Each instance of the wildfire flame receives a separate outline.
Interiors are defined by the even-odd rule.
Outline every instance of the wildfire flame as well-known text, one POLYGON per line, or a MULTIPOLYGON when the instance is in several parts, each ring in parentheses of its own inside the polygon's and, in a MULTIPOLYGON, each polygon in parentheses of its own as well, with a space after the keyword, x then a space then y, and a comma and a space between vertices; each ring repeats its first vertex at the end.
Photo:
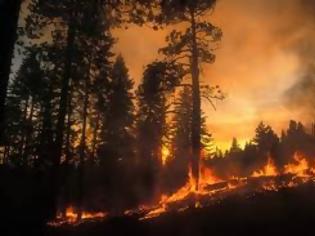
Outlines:
MULTIPOLYGON (((234 191, 253 193, 263 191, 277 191, 282 188, 291 188, 308 181, 315 181, 315 168, 310 165, 306 157, 299 153, 295 153, 292 162, 284 166, 284 170, 280 173, 277 169, 271 157, 269 157, 267 162, 261 170, 255 171, 250 177, 232 177, 227 180, 223 180, 216 177, 211 169, 204 166, 200 167, 200 178, 198 188, 196 188, 196 182, 193 177, 191 168, 189 168, 189 174, 186 184, 171 195, 162 194, 156 205, 142 205, 135 209, 128 210, 123 213, 127 215, 141 214, 140 220, 144 220, 156 217, 168 211, 173 210, 180 212, 192 207, 198 208, 204 206, 212 200, 220 200, 222 196, 226 196, 234 191), (286 178, 277 178, 281 176, 286 178)), ((59 214, 56 221, 49 223, 53 226, 58 226, 66 223, 75 225, 80 223, 85 220, 102 219, 106 218, 109 214, 102 212, 89 212, 83 211, 80 215, 76 209, 72 207, 67 207, 65 214, 59 214)), ((166 147, 162 152, 165 163, 170 154, 166 147)))
POLYGON ((260 171, 256 171, 250 176, 254 177, 269 176, 276 176, 280 174, 278 173, 274 164, 274 163, 270 157, 269 156, 267 163, 263 168, 264 169, 258 170, 260 171))
MULTIPOLYGON (((174 193, 168 196, 168 195, 163 194, 161 197, 157 207, 149 212, 149 213, 145 215, 146 216, 141 219, 147 219, 155 217, 167 211, 167 206, 172 203, 176 202, 181 201, 186 198, 190 195, 204 195, 209 194, 211 193, 205 189, 207 185, 215 183, 219 181, 219 179, 214 176, 212 172, 209 168, 202 168, 201 176, 198 188, 198 190, 196 190, 196 183, 193 177, 191 168, 189 168, 189 171, 188 180, 186 184, 174 193)), ((199 202, 197 200, 195 203, 195 207, 201 207, 199 202)), ((186 206, 182 208, 179 210, 187 208, 186 206)))
POLYGON ((164 144, 165 145, 162 145, 161 153, 161 157, 163 166, 166 164, 167 160, 168 159, 170 155, 170 151, 168 147, 164 144))
POLYGON ((284 169, 285 167, 284 173, 289 174, 293 174, 300 177, 310 177, 313 173, 314 175, 314 168, 311 168, 308 163, 307 161, 301 154, 295 153, 294 158, 295 163, 290 163, 286 165, 285 165, 284 169))
MULTIPOLYGON (((198 196, 213 196, 217 193, 228 192, 235 189, 245 187, 251 178, 256 178, 261 179, 260 185, 258 185, 256 191, 277 191, 282 188, 289 188, 297 186, 299 182, 294 182, 294 178, 286 182, 277 182, 276 177, 284 174, 292 174, 296 177, 302 178, 303 177, 309 177, 301 181, 303 182, 313 180, 315 173, 315 168, 311 167, 303 156, 295 152, 294 157, 294 162, 286 165, 283 173, 279 173, 271 157, 269 157, 265 166, 260 170, 256 171, 249 177, 241 178, 233 177, 227 181, 223 181, 215 176, 210 168, 201 167, 201 175, 199 183, 198 190, 196 190, 195 182, 192 175, 191 169, 190 168, 188 182, 172 195, 162 195, 158 205, 150 209, 141 220, 144 220, 156 217, 167 211, 169 206, 173 203, 183 201, 191 196, 194 196, 195 202, 194 207, 202 207, 202 204, 198 200, 198 196), (217 189, 207 188, 210 186, 221 182, 223 187, 217 189)), ((180 212, 190 207, 185 205, 178 209, 176 209, 180 212)))
POLYGON ((105 212, 94 212, 82 211, 80 214, 74 207, 70 206, 68 208, 67 206, 65 213, 61 213, 61 211, 57 216, 57 217, 55 221, 49 222, 49 225, 53 226, 57 226, 65 224, 71 224, 75 225, 80 224, 80 223, 85 221, 86 220, 98 219, 102 219, 106 218, 108 214, 105 212))

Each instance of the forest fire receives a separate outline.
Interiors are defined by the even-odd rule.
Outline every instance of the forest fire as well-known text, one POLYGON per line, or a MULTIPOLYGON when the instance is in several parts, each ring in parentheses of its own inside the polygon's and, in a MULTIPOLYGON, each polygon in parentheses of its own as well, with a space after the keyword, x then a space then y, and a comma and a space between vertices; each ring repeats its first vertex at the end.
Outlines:
POLYGON ((40 231, 52 230, 54 236, 67 235, 64 230, 74 231, 69 235, 169 235, 174 232, 179 235, 218 235, 220 228, 236 229, 241 228, 248 230, 266 227, 268 220, 279 228, 288 230, 287 225, 306 225, 315 218, 315 75, 315 34, 313 29, 315 0, 276 1, 158 0, 101 1, 61 0, 18 0, 0 1, 0 99, 0 235, 28 235, 24 229, 40 231), (264 30, 256 31, 257 25, 264 30), (280 228, 279 222, 286 223, 280 228))

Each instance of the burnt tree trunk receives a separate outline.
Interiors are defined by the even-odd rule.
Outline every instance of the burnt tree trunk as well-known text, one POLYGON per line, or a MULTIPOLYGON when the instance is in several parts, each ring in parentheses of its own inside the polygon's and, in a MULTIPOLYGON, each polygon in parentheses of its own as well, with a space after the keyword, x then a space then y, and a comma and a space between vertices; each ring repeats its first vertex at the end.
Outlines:
POLYGON ((14 51, 14 47, 17 37, 17 28, 19 16, 21 5, 22 0, 0 0, 0 145, 5 141, 3 136, 5 127, 5 102, 7 94, 7 90, 10 73, 11 67, 11 62, 13 57, 14 51))
POLYGON ((201 149, 201 102, 200 95, 199 72, 199 61, 198 48, 196 36, 196 25, 194 11, 192 8, 191 13, 191 18, 192 40, 192 52, 191 65, 192 87, 192 98, 193 102, 192 111, 192 133, 191 137, 192 141, 192 162, 191 164, 192 172, 195 182, 195 187, 198 191, 199 179, 199 168, 201 149))

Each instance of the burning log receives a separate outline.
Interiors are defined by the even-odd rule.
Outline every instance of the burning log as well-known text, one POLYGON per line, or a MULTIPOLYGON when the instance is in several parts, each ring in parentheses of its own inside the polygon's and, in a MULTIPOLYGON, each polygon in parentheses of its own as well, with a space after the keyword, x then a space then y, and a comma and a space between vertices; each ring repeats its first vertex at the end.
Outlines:
POLYGON ((211 184, 207 186, 204 188, 206 192, 207 191, 214 191, 222 189, 227 188, 229 183, 228 181, 221 181, 223 182, 214 183, 216 184, 211 184))

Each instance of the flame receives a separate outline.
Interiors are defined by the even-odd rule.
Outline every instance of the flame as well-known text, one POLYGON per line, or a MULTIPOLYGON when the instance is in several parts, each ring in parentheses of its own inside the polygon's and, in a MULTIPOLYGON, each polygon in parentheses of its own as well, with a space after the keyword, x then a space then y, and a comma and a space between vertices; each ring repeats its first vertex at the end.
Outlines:
POLYGON ((192 175, 191 167, 189 170, 189 178, 185 185, 175 192, 174 194, 168 195, 163 194, 160 199, 160 200, 156 206, 146 207, 146 213, 144 217, 140 218, 140 220, 144 220, 156 217, 170 210, 173 203, 182 205, 176 209, 179 212, 183 211, 192 206, 191 204, 187 205, 187 202, 195 201, 193 207, 198 208, 203 207, 203 203, 199 201, 200 197, 205 196, 215 199, 215 195, 220 198, 220 193, 228 193, 239 190, 243 188, 252 188, 252 191, 278 191, 282 188, 290 188, 295 187, 301 183, 309 181, 315 181, 314 177, 315 173, 315 168, 311 168, 305 158, 299 155, 295 154, 293 158, 296 163, 291 163, 285 166, 285 170, 283 173, 279 173, 271 157, 269 157, 265 166, 260 170, 253 172, 252 176, 239 178, 234 176, 224 181, 215 176, 211 168, 201 167, 199 185, 197 190, 195 181, 192 175), (289 173, 295 176, 287 181, 283 181, 281 182, 277 181, 276 177, 282 174, 287 174, 289 173), (253 178, 259 178, 258 185, 250 185, 249 182, 253 178), (222 183, 221 187, 216 188, 215 185, 222 183), (301 178, 303 177, 309 177, 307 178, 301 178))
MULTIPOLYGON (((264 191, 278 191, 283 188, 290 188, 295 187, 302 183, 310 181, 315 181, 315 167, 310 166, 306 158, 302 154, 295 153, 292 162, 284 166, 284 171, 279 174, 271 157, 269 157, 267 162, 261 170, 254 171, 252 175, 248 177, 243 177, 233 176, 227 179, 223 180, 216 176, 211 168, 202 165, 200 169, 200 176, 198 188, 196 188, 196 182, 193 176, 191 166, 189 169, 187 181, 185 185, 180 188, 173 194, 162 194, 158 202, 154 205, 142 205, 135 209, 126 210, 123 215, 132 216, 139 213, 143 216, 138 220, 144 220, 156 217, 171 210, 181 212, 191 207, 200 208, 205 206, 213 201, 220 201, 223 196, 227 196, 236 191, 240 193, 254 193, 264 191), (288 174, 288 178, 276 178, 279 176, 288 174)), ((71 206, 66 209, 65 215, 59 214, 56 221, 48 223, 53 226, 59 226, 63 224, 68 224, 75 225, 79 224, 85 220, 102 219, 108 216, 105 212, 91 212, 83 211, 80 218, 77 210, 71 206)), ((167 158, 170 154, 169 149, 165 146, 162 153, 165 158, 164 163, 166 162, 167 158)))
POLYGON ((73 225, 79 224, 83 221, 87 220, 96 219, 105 219, 108 214, 105 212, 93 212, 83 211, 82 210, 81 215, 74 207, 71 206, 67 207, 65 212, 64 214, 60 212, 58 214, 56 220, 48 223, 49 225, 54 226, 59 226, 65 224, 75 224, 73 225))
POLYGON ((256 171, 250 176, 254 177, 269 176, 276 176, 280 173, 278 173, 274 164, 274 163, 270 157, 269 157, 267 162, 265 166, 264 165, 263 169, 256 171))
MULTIPOLYGON (((77 221, 78 217, 78 214, 77 214, 72 206, 71 206, 66 209, 65 218, 68 220, 66 221, 73 222, 77 221)), ((62 218, 62 214, 61 213, 60 218, 62 218)))
MULTIPOLYGON (((198 189, 198 191, 196 187, 196 182, 193 177, 191 166, 189 169, 188 180, 185 185, 178 190, 174 193, 168 196, 164 194, 162 195, 158 204, 155 208, 147 213, 141 220, 153 218, 167 211, 167 206, 175 202, 181 201, 187 198, 191 195, 191 196, 196 195, 204 195, 211 194, 211 191, 206 190, 206 186, 217 182, 220 180, 216 177, 215 177, 211 169, 207 168, 202 168, 198 189)), ((196 208, 202 207, 200 203, 196 200, 195 205, 196 208)), ((187 208, 187 206, 181 208, 181 211, 187 208)))
POLYGON ((187 197, 190 193, 194 193, 196 189, 196 184, 192 175, 192 171, 190 167, 189 170, 189 175, 187 183, 173 194, 169 196, 165 195, 162 195, 161 197, 160 204, 163 205, 167 203, 169 203, 181 200, 187 197))
POLYGON ((170 149, 164 144, 163 143, 161 150, 161 156, 163 167, 166 163, 168 158, 169 158, 170 154, 170 149))
POLYGON ((201 188, 205 186, 203 185, 207 185, 215 183, 221 181, 218 177, 216 177, 212 169, 210 168, 209 168, 202 166, 201 169, 201 175, 200 182, 201 188))
POLYGON ((284 173, 289 174, 293 174, 300 177, 310 177, 311 173, 314 174, 313 169, 314 171, 314 169, 310 167, 306 159, 301 154, 297 153, 295 153, 294 156, 294 163, 290 163, 286 165, 285 164, 284 170, 285 168, 284 173))

